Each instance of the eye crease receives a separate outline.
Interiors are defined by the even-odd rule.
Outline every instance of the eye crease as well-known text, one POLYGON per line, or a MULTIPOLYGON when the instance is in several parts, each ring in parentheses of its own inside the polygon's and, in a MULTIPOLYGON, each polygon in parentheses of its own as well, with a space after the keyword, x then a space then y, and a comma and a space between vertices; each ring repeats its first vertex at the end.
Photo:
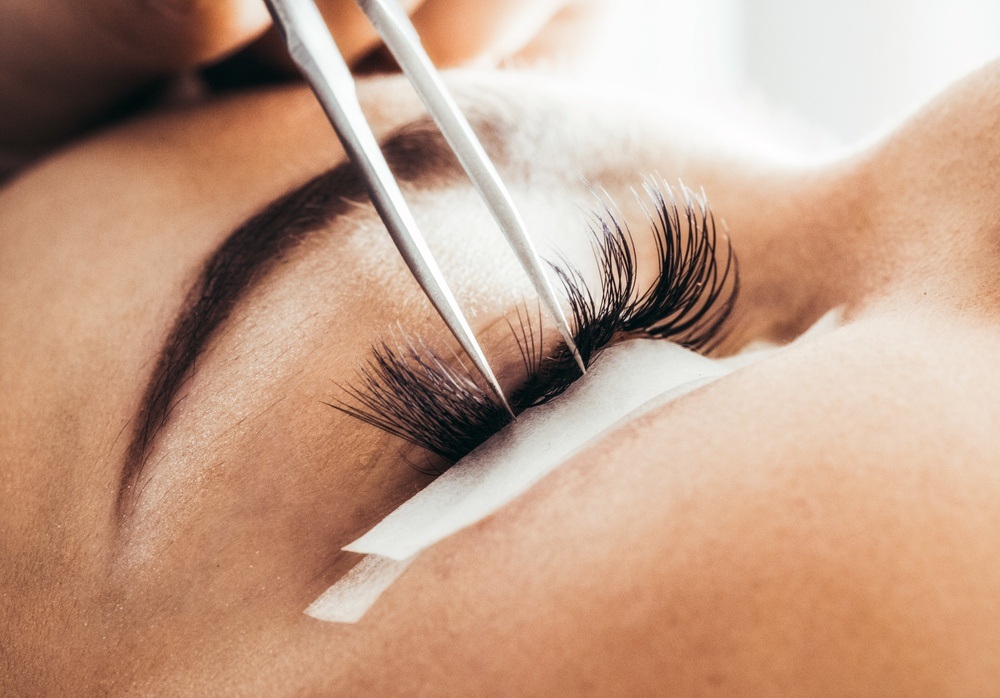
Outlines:
MULTIPOLYGON (((739 292, 738 262, 725 234, 721 251, 714 217, 705 197, 680 186, 680 201, 668 184, 647 181, 643 188, 650 206, 644 206, 655 246, 655 281, 638 293, 638 256, 632 233, 611 205, 605 204, 594 212, 589 232, 600 279, 597 296, 589 289, 579 268, 566 259, 551 264, 569 303, 575 341, 587 367, 594 363, 606 347, 629 338, 665 338, 697 351, 711 351, 725 336, 725 327, 739 292)), ((504 408, 462 365, 454 365, 430 348, 422 339, 402 335, 377 342, 354 384, 340 387, 344 396, 329 403, 332 408, 421 447, 443 461, 413 467, 437 475, 512 421, 504 408)), ((525 376, 509 397, 515 413, 550 401, 565 391, 581 374, 570 352, 562 341, 546 352, 542 343, 541 314, 530 313, 525 304, 509 324, 521 354, 525 376)))

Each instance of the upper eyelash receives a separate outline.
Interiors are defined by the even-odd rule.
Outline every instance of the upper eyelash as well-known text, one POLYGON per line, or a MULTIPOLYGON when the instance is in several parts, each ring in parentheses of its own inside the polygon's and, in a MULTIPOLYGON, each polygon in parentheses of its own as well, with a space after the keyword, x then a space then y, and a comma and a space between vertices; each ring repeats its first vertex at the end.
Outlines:
MULTIPOLYGON (((497 401, 495 396, 477 384, 470 371, 461 362, 449 363, 419 339, 397 334, 392 345, 384 339, 372 350, 371 356, 359 372, 359 385, 341 387, 354 404, 339 400, 328 405, 364 422, 400 437, 448 460, 454 462, 481 442, 483 433, 495 433, 511 422, 510 415, 497 401)), ((413 465, 419 470, 434 474, 440 473, 440 469, 413 465)))
MULTIPOLYGON (((719 234, 706 198, 680 185, 683 215, 673 189, 665 183, 648 180, 642 186, 653 210, 645 208, 656 246, 659 269, 654 282, 641 293, 637 293, 637 250, 630 230, 606 202, 593 215, 591 225, 592 245, 600 276, 600 295, 595 298, 578 268, 566 259, 551 265, 568 298, 574 327, 574 338, 585 364, 589 366, 606 346, 625 337, 668 338, 692 349, 708 351, 725 338, 724 328, 739 292, 738 264, 733 250, 724 234, 725 253, 718 255, 719 234)), ((480 386, 461 362, 449 363, 420 340, 403 336, 392 343, 382 340, 359 372, 359 384, 342 387, 348 399, 328 403, 338 410, 417 445, 442 458, 447 463, 413 467, 436 475, 512 421, 493 394, 480 386)), ((545 403, 565 391, 581 373, 566 345, 560 342, 550 355, 543 351, 540 311, 536 321, 518 309, 518 326, 510 325, 525 366, 525 380, 508 398, 515 412, 545 403)))
MULTIPOLYGON (((718 238, 714 217, 705 197, 680 186, 685 210, 682 218, 672 187, 647 181, 643 188, 654 210, 646 210, 657 251, 658 272, 652 285, 637 295, 636 247, 630 231, 607 204, 595 216, 591 228, 593 249, 601 276, 600 299, 595 299, 577 267, 566 260, 554 268, 568 299, 576 327, 574 338, 587 366, 610 343, 625 336, 671 339, 684 346, 701 351, 711 351, 725 336, 722 330, 739 293, 738 272, 735 254, 726 237, 725 261, 720 265, 716 249, 718 238)), ((518 393, 533 394, 535 398, 524 407, 539 405, 561 394, 579 374, 569 350, 563 345, 552 356, 544 356, 514 396, 512 404, 523 405, 518 393), (568 376, 571 380, 556 380, 568 376)))

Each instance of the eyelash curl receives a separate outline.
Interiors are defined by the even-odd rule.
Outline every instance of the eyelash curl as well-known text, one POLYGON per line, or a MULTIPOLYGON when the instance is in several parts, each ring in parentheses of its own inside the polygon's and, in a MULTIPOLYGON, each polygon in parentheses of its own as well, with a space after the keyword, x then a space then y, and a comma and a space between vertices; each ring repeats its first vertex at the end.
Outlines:
MULTIPOLYGON (((724 329, 739 292, 738 264, 727 236, 718 234, 715 220, 705 196, 680 185, 680 200, 668 183, 647 180, 643 187, 647 201, 639 200, 648 217, 656 253, 657 275, 649 287, 638 293, 637 251, 632 233, 609 204, 603 202, 590 218, 591 243, 600 279, 598 295, 592 294, 579 268, 564 258, 551 265, 569 303, 575 342, 586 366, 590 366, 608 345, 630 338, 663 338, 702 352, 713 350, 725 337, 724 329)), ((327 404, 344 413, 404 439, 440 457, 438 463, 412 466, 425 473, 439 474, 512 421, 493 393, 478 384, 472 372, 459 360, 446 361, 422 340, 399 333, 375 346, 355 384, 341 387, 347 398, 327 404)), ((543 350, 540 309, 535 319, 525 306, 517 310, 517 324, 509 322, 522 357, 526 379, 507 397, 515 413, 548 402, 565 391, 582 374, 569 350, 561 341, 549 354, 543 350)))

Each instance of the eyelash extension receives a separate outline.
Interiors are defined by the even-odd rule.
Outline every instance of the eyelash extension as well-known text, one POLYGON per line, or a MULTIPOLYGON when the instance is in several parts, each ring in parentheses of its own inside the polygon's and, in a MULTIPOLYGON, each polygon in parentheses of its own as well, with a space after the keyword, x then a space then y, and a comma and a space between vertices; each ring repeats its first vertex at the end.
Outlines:
MULTIPOLYGON (((510 416, 491 392, 487 392, 476 383, 471 373, 460 362, 448 363, 420 339, 413 339, 397 333, 396 340, 392 345, 384 339, 374 348, 367 364, 360 369, 358 385, 342 387, 356 405, 338 401, 330 406, 382 430, 400 437, 448 460, 454 462, 481 442, 483 433, 493 434, 499 431, 511 421, 510 416)), ((413 466, 419 470, 439 475, 439 469, 413 466)))
MULTIPOLYGON (((739 290, 738 261, 726 235, 721 236, 726 250, 717 255, 720 238, 707 199, 680 184, 681 206, 669 184, 647 180, 642 187, 652 209, 640 199, 655 243, 657 274, 649 287, 638 293, 637 251, 632 233, 607 202, 591 215, 591 242, 600 279, 600 292, 595 298, 578 267, 565 258, 551 265, 569 302, 575 341, 586 366, 590 366, 607 346, 627 338, 663 338, 700 351, 709 351, 725 338, 724 326, 733 309, 739 290)), ((401 331, 393 343, 383 340, 375 346, 355 385, 341 386, 348 399, 327 404, 344 413, 428 450, 446 463, 412 467, 437 475, 512 421, 493 395, 481 386, 461 361, 448 362, 419 339, 408 338, 401 331)), ((507 321, 521 353, 526 376, 522 384, 508 396, 515 412, 546 403, 564 392, 582 374, 567 347, 561 342, 547 355, 542 342, 541 310, 534 321, 525 306, 517 310, 517 324, 507 321)))

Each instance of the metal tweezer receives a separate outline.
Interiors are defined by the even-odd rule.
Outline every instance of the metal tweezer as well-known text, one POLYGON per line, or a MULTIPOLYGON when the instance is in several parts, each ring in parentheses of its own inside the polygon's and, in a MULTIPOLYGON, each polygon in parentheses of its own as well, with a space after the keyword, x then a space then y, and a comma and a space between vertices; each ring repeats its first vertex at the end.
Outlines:
MULTIPOLYGON (((287 44, 290 54, 318 98, 350 158, 363 175, 371 199, 401 255, 428 298, 504 406, 511 411, 504 394, 477 341, 424 240, 360 108, 354 80, 313 0, 264 0, 287 44)), ((566 319, 525 226, 495 168, 428 57, 409 18, 395 0, 356 0, 424 103, 484 201, 538 293, 541 302, 555 320, 567 346, 582 370, 586 370, 566 319)))

